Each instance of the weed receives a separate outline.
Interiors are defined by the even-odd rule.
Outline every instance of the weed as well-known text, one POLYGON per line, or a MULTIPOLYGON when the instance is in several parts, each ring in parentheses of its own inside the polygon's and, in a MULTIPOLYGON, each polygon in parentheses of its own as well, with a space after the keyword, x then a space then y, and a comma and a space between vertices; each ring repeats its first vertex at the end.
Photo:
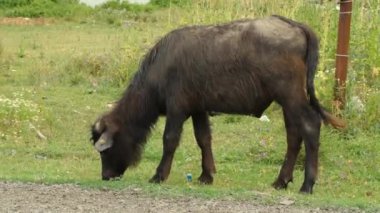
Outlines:
POLYGON ((24 58, 25 56, 25 48, 21 45, 20 45, 18 50, 17 55, 19 58, 24 58))
POLYGON ((27 122, 37 122, 39 119, 38 114, 39 112, 39 108, 37 104, 30 100, 25 99, 23 93, 19 92, 15 92, 9 97, 0 94, 0 118, 4 118, 0 120, 1 137, 6 138, 10 136, 20 136, 21 132, 17 131, 27 122))

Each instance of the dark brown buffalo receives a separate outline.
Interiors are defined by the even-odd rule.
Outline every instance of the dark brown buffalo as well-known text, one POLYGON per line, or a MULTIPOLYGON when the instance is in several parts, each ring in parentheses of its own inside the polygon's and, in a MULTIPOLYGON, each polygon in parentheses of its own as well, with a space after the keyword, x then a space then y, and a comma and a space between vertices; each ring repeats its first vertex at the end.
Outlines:
POLYGON ((300 191, 311 193, 317 176, 319 143, 321 119, 337 128, 344 126, 342 121, 325 111, 320 105, 315 95, 313 81, 318 61, 318 41, 315 34, 306 26, 280 16, 272 16, 267 18, 251 20, 241 20, 222 25, 210 26, 193 26, 174 30, 162 38, 145 56, 138 71, 123 95, 114 108, 95 122, 92 128, 92 137, 95 147, 100 153, 102 165, 102 178, 106 180, 122 176, 127 168, 137 164, 148 135, 160 114, 166 115, 166 123, 163 138, 163 155, 155 174, 149 182, 159 183, 167 179, 170 172, 173 156, 178 145, 184 122, 191 116, 194 128, 194 133, 202 154, 202 172, 199 178, 200 183, 212 184, 215 168, 211 145, 211 133, 208 113, 211 112, 260 116, 274 100, 283 107, 288 146, 284 162, 278 177, 273 186, 278 189, 287 187, 288 182, 292 181, 295 162, 303 140, 306 148, 305 178, 300 191))

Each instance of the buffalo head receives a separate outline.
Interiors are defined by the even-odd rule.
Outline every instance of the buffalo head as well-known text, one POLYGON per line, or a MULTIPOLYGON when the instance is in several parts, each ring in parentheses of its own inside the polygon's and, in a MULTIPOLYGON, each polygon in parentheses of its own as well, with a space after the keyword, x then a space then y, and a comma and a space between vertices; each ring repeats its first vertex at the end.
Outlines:
POLYGON ((101 177, 102 175, 102 180, 109 180, 121 178, 124 173, 129 166, 135 165, 138 161, 140 157, 140 145, 136 144, 130 134, 128 134, 128 129, 118 124, 116 119, 112 119, 106 115, 97 120, 91 127, 91 132, 92 136, 91 139, 96 150, 99 152, 101 160, 102 168, 101 177))

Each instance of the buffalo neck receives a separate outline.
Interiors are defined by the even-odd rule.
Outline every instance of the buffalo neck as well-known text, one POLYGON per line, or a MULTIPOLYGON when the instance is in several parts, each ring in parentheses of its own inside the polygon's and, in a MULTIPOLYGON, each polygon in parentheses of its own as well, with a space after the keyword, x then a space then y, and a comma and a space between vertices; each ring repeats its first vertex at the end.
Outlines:
POLYGON ((158 119, 159 113, 158 107, 156 101, 156 96, 153 90, 149 89, 149 87, 144 85, 144 83, 140 81, 140 82, 135 78, 133 82, 129 86, 125 92, 123 96, 119 101, 113 111, 111 112, 117 119, 122 126, 127 131, 128 135, 132 137, 134 142, 139 143, 145 143, 147 135, 149 134, 152 127, 158 119))

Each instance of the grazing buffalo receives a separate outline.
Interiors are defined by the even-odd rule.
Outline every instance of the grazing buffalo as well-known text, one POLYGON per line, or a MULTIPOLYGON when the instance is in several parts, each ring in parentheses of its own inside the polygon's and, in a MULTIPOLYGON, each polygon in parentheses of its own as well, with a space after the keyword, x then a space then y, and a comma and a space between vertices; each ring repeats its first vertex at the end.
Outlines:
POLYGON ((250 20, 240 20, 225 24, 212 26, 192 26, 174 30, 159 40, 143 59, 138 71, 123 95, 113 109, 98 119, 92 126, 92 138, 95 148, 100 152, 102 167, 102 180, 121 177, 127 168, 136 165, 140 159, 141 153, 150 131, 160 115, 166 115, 166 123, 163 138, 163 155, 155 173, 150 182, 159 183, 167 179, 170 172, 173 156, 178 145, 184 122, 191 116, 196 140, 201 150, 202 158, 202 172, 199 178, 200 183, 211 184, 213 181, 213 175, 216 171, 212 152, 209 113, 221 113, 251 115, 259 118, 273 101, 282 106, 287 136, 287 152, 279 175, 273 185, 276 189, 286 188, 288 183, 292 181, 295 162, 303 140, 306 149, 305 176, 300 192, 311 193, 317 176, 319 143, 321 120, 337 128, 344 127, 343 121, 331 115, 323 109, 316 98, 313 81, 318 61, 318 41, 315 34, 306 25, 278 16, 273 16, 265 18, 250 20))

